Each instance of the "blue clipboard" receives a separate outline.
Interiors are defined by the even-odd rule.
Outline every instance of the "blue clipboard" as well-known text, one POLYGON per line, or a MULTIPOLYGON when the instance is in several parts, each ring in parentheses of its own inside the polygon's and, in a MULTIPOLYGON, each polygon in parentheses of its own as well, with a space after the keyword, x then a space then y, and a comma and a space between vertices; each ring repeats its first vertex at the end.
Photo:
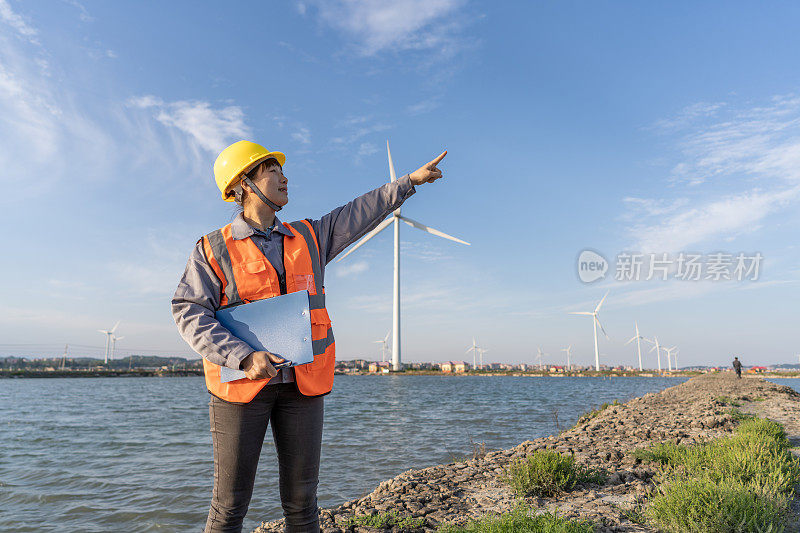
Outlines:
MULTIPOLYGON (((287 360, 276 368, 296 366, 313 362, 313 354, 310 313, 309 294, 308 290, 302 290, 216 311, 216 319, 237 337, 251 346, 254 351, 268 351, 287 360)), ((245 372, 221 366, 221 383, 246 378, 245 372)))

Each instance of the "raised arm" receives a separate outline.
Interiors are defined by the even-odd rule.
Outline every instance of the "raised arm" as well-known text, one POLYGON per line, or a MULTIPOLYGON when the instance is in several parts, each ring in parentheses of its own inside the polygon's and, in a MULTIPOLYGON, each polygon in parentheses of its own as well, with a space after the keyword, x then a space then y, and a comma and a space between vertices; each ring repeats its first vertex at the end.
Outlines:
POLYGON ((435 166, 443 159, 447 152, 445 151, 436 158, 413 172, 364 194, 344 205, 335 209, 320 219, 311 221, 319 240, 320 248, 324 263, 328 263, 351 244, 373 229, 390 213, 402 205, 404 201, 416 192, 415 186, 432 182, 442 177, 442 172, 435 166))

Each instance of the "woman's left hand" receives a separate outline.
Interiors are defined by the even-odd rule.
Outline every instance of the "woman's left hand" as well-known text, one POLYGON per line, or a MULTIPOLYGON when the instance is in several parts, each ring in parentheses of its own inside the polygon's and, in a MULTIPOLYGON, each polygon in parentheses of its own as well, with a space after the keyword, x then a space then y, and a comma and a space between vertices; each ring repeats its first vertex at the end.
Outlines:
POLYGON ((438 163, 440 163, 447 153, 447 151, 445 151, 433 160, 410 174, 411 181, 414 186, 432 182, 442 177, 442 171, 436 167, 438 163))

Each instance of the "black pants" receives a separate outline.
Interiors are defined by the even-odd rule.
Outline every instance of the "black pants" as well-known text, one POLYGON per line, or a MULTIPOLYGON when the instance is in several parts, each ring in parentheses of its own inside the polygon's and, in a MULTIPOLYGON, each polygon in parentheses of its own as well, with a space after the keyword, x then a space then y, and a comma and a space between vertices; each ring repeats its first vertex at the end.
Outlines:
POLYGON ((271 425, 279 463, 279 488, 287 532, 319 532, 319 523, 317 501, 317 490, 324 408, 324 397, 304 397, 293 382, 265 386, 250 403, 242 404, 226 402, 212 395, 209 404, 214 460, 214 482, 212 500, 205 532, 240 532, 252 495, 257 465, 268 423, 271 425))

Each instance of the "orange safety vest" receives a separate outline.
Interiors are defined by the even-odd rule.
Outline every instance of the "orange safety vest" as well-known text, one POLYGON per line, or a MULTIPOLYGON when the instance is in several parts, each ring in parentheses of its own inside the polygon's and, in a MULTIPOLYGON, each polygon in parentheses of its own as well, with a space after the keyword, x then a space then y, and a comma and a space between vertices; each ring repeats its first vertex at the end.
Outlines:
MULTIPOLYGON (((308 289, 310 296, 310 313, 314 359, 311 363, 294 367, 295 378, 299 391, 305 396, 316 396, 329 393, 332 389, 335 361, 335 346, 330 319, 325 306, 325 296, 319 247, 313 228, 307 220, 283 224, 293 233, 292 237, 284 236, 285 294, 308 289)), ((277 272, 252 239, 246 238, 237 240, 232 237, 231 224, 202 237, 205 254, 209 264, 222 282, 221 308, 281 295, 281 282, 277 272)), ((253 380, 245 378, 225 383, 220 382, 221 367, 203 359, 206 384, 210 393, 226 401, 242 403, 250 402, 267 383, 269 379, 253 380)))

